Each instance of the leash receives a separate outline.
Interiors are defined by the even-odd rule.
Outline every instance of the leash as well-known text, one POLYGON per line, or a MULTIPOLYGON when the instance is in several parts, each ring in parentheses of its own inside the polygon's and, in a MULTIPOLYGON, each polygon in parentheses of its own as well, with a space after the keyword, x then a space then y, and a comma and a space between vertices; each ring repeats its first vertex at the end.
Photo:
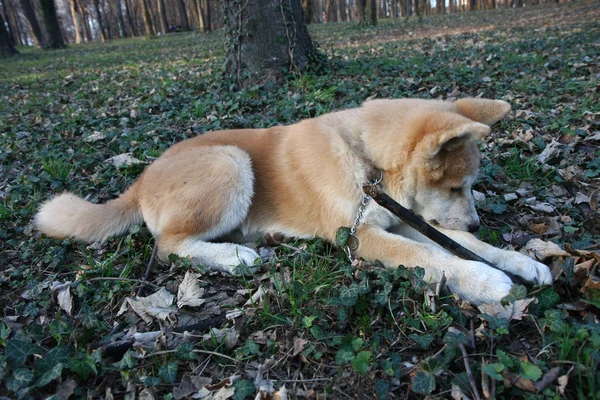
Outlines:
MULTIPOLYGON (((344 250, 351 264, 354 260, 352 256, 352 251, 356 250, 359 246, 359 240, 356 234, 356 231, 363 217, 363 215, 369 203, 372 198, 368 193, 364 193, 359 207, 352 226, 351 226, 348 240, 344 250)), ((383 172, 374 166, 374 170, 378 173, 378 176, 367 183, 369 185, 373 187, 377 187, 383 180, 383 172)))

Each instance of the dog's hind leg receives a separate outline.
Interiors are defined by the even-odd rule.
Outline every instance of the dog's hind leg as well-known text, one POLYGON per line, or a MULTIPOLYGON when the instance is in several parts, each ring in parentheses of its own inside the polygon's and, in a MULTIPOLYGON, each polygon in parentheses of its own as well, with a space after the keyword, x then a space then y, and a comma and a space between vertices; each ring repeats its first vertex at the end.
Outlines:
POLYGON ((150 230, 158 237, 159 258, 164 259, 173 254, 183 257, 191 256, 192 260, 214 270, 236 273, 239 265, 252 266, 259 256, 253 249, 231 243, 210 243, 209 241, 222 236, 238 228, 246 217, 252 200, 254 177, 250 157, 246 152, 234 146, 204 146, 186 149, 158 160, 148 168, 143 178, 142 212, 150 230))

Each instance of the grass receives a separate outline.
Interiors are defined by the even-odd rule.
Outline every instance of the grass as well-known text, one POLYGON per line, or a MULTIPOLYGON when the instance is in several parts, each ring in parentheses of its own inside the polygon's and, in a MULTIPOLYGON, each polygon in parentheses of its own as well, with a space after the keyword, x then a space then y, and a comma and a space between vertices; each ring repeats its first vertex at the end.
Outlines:
POLYGON ((0 306, 4 318, 0 325, 0 385, 10 398, 50 397, 61 389, 73 391, 72 398, 103 397, 109 386, 115 398, 150 390, 157 398, 174 399, 174 390, 184 388, 187 375, 200 376, 215 384, 236 374, 234 399, 255 398, 254 378, 258 370, 278 388, 285 384, 291 397, 308 397, 310 389, 326 398, 360 398, 447 397, 451 391, 475 397, 465 366, 464 349, 478 392, 502 398, 600 398, 599 351, 598 226, 597 199, 600 171, 599 140, 589 140, 598 130, 600 58, 597 2, 578 2, 563 5, 439 16, 397 24, 384 19, 375 29, 344 23, 311 26, 311 34, 329 60, 325 70, 290 77, 282 85, 259 85, 235 91, 221 74, 224 47, 222 33, 165 35, 153 40, 133 39, 77 45, 58 51, 21 50, 21 55, 0 63, 0 306), (154 244, 145 226, 135 226, 128 234, 95 247, 35 234, 30 221, 41 203, 54 194, 68 189, 98 203, 112 199, 137 178, 144 167, 177 141, 216 129, 262 127, 291 123, 338 109, 356 106, 369 97, 455 98, 456 94, 507 99, 513 106, 513 117, 500 123, 482 145, 485 157, 475 189, 486 197, 479 205, 481 236, 492 244, 521 247, 534 236, 562 245, 570 254, 546 259, 557 277, 552 288, 516 288, 506 301, 517 306, 534 297, 522 320, 480 311, 428 286, 420 269, 383 269, 377 264, 348 265, 343 252, 319 239, 261 246, 270 254, 258 277, 234 278, 205 272, 180 259, 152 266, 151 283, 140 295, 148 296, 161 287, 175 295, 187 270, 197 272, 205 303, 198 307, 164 306, 165 319, 146 324, 132 310, 118 315, 124 300, 136 294, 154 244), (175 330, 239 310, 243 314, 234 321, 219 320, 213 328, 225 328, 229 336, 206 327, 183 339, 175 330), (125 340, 133 333, 162 332, 159 340, 144 341, 128 351, 113 351, 105 344, 125 340), (103 161, 128 151, 144 164, 118 169, 103 161), (561 143, 560 151, 541 166, 535 159, 553 139, 561 143), (533 197, 554 207, 552 213, 534 212, 526 201, 533 197), (82 140, 97 131, 106 137, 90 143, 82 140), (265 294, 244 305, 261 286, 265 294), (72 298, 70 314, 61 300, 72 298), (55 282, 69 287, 68 294, 56 288, 55 282), (503 195, 519 193, 517 200, 506 200, 503 195))

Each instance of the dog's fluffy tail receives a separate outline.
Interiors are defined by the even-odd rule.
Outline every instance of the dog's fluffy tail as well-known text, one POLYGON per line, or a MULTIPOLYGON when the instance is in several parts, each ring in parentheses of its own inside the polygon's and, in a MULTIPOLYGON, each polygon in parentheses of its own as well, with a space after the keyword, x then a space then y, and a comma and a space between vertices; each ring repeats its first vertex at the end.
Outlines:
POLYGON ((101 242, 112 236, 123 234, 133 223, 139 223, 143 221, 134 184, 129 190, 116 199, 101 205, 91 203, 69 192, 64 193, 43 204, 34 221, 35 227, 44 234, 57 238, 65 238, 70 237, 87 242, 101 242))

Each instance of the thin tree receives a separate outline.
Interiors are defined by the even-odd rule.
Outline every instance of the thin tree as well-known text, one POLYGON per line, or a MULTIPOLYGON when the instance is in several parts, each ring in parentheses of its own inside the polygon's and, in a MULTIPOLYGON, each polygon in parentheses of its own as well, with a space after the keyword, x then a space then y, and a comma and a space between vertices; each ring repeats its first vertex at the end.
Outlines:
POLYGON ((190 29, 190 25, 188 16, 185 5, 184 0, 175 0, 177 4, 180 18, 179 20, 181 28, 181 30, 185 31, 189 31, 190 29))
POLYGON ((140 0, 142 9, 142 14, 144 22, 147 37, 153 37, 157 34, 156 33, 153 22, 151 17, 147 0, 140 0))
POLYGON ((138 35, 137 31, 136 26, 132 17, 132 14, 130 10, 129 0, 122 0, 124 1, 126 17, 129 25, 130 32, 130 36, 136 36, 138 35))
POLYGON ((100 36, 102 42, 106 42, 107 40, 107 34, 105 28, 102 14, 100 10, 99 0, 93 0, 94 11, 95 11, 96 16, 96 20, 98 24, 98 28, 100 36))
POLYGON ((47 35, 48 42, 48 48, 55 49, 65 48, 66 46, 61 30, 58 19, 54 0, 40 0, 41 10, 47 35))
POLYGON ((242 84, 248 81, 260 81, 265 80, 274 81, 281 80, 287 71, 304 71, 311 62, 319 59, 318 55, 306 28, 302 11, 300 0, 248 0, 243 3, 235 0, 223 0, 223 15, 226 28, 226 50, 227 56, 225 66, 226 73, 235 78, 238 84, 242 84))
POLYGON ((203 2, 204 18, 205 22, 204 31, 207 32, 211 32, 213 27, 212 21, 211 8, 210 0, 199 0, 203 2))
POLYGON ((167 34, 169 26, 168 24, 164 0, 157 0, 157 4, 159 19, 160 24, 161 28, 163 34, 167 34))
POLYGON ((0 57, 6 57, 14 55, 19 53, 14 47, 12 38, 10 32, 6 28, 4 19, 1 12, 0 15, 0 57))
POLYGON ((70 0, 70 10, 73 22, 75 37, 75 43, 79 44, 83 42, 82 35, 82 31, 81 16, 79 12, 78 0, 70 0))
POLYGON ((130 36, 126 28, 125 22, 123 14, 122 5, 121 0, 116 0, 115 4, 116 8, 117 17, 118 23, 118 27, 119 35, 123 37, 127 37, 130 36))

